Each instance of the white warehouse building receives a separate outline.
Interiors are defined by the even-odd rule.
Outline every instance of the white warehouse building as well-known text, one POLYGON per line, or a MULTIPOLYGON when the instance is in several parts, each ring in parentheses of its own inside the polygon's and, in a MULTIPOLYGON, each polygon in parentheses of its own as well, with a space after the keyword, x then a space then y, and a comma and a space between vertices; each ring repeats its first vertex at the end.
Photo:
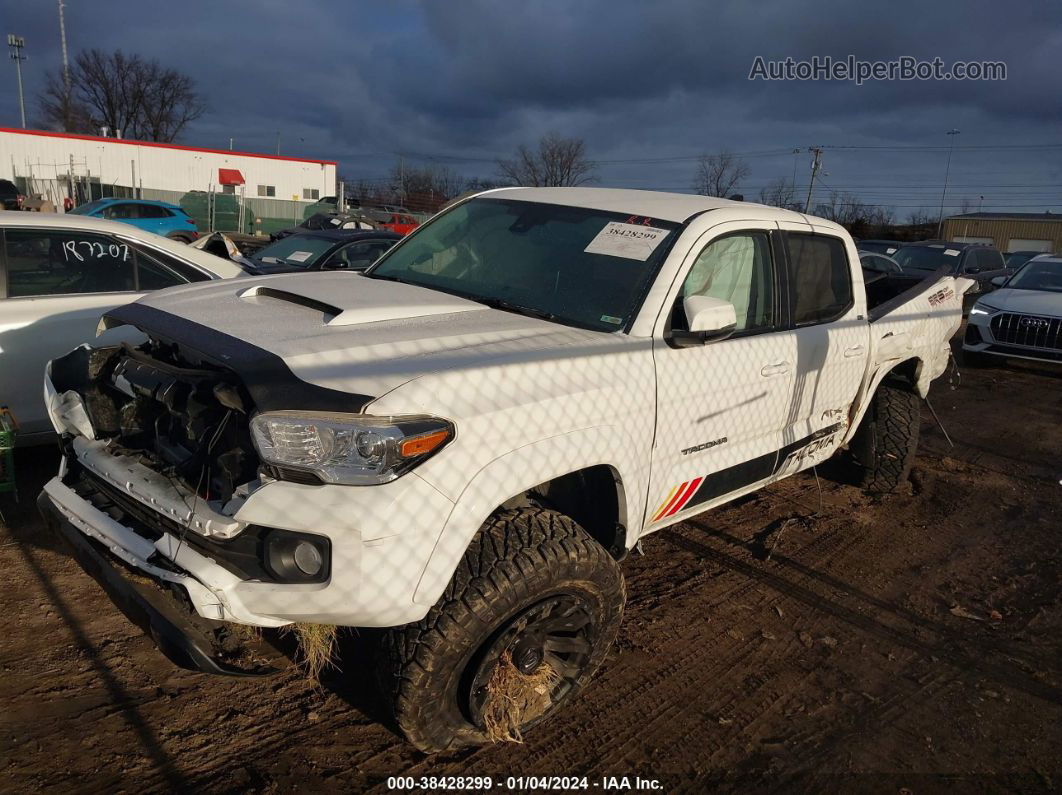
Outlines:
POLYGON ((93 197, 98 195, 155 198, 164 192, 176 194, 197 191, 243 195, 248 198, 265 198, 301 202, 313 202, 336 193, 336 162, 257 153, 239 152, 115 138, 0 127, 0 178, 11 179, 61 204, 62 199, 51 194, 62 191, 66 184, 91 184, 93 197))

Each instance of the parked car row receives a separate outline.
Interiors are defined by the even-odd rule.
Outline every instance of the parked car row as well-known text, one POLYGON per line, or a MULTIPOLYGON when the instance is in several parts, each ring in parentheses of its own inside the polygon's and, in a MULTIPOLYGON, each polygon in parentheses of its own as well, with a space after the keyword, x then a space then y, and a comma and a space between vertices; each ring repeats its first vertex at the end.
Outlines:
POLYGON ((1004 358, 1015 358, 1062 363, 1062 257, 1035 251, 1011 252, 1004 257, 997 249, 986 245, 945 241, 927 241, 912 243, 878 240, 858 241, 861 265, 865 273, 868 292, 872 294, 882 280, 916 282, 944 267, 948 274, 973 278, 978 283, 967 295, 963 306, 968 319, 963 339, 964 363, 973 367, 1004 358))

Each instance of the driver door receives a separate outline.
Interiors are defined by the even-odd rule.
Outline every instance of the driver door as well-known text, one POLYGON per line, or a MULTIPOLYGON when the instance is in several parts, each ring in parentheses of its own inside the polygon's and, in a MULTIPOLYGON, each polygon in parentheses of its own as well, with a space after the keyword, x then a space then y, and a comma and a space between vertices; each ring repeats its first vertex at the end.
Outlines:
POLYGON ((680 273, 679 286, 672 291, 671 314, 654 343, 658 401, 657 432, 653 450, 648 507, 644 525, 649 530, 658 529, 770 478, 775 471, 793 379, 796 344, 787 322, 783 270, 773 223, 749 230, 747 222, 717 225, 693 247, 680 273), (736 307, 737 327, 729 338, 693 347, 676 347, 668 341, 666 331, 688 327, 681 299, 690 295, 707 295, 728 301, 736 307))

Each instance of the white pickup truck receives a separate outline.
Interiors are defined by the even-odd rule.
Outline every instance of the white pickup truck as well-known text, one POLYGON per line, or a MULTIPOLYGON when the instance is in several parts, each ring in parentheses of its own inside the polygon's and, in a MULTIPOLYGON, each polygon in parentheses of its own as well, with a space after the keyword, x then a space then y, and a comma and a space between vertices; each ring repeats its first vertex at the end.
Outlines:
POLYGON ((254 673, 233 660, 233 623, 272 628, 298 623, 382 628, 380 674, 398 724, 416 746, 433 751, 484 741, 493 680, 502 665, 540 685, 545 701, 520 718, 526 726, 545 718, 587 681, 616 636, 626 596, 619 561, 645 535, 841 454, 856 482, 883 493, 905 479, 918 443, 919 399, 945 369, 969 279, 935 276, 897 295, 882 281, 866 289, 853 240, 836 224, 790 211, 697 196, 621 190, 513 188, 486 192, 456 204, 404 239, 362 276, 343 272, 262 277, 187 286, 148 296, 107 313, 101 326, 140 329, 142 344, 110 344, 109 333, 49 364, 45 398, 65 451, 59 475, 46 485, 38 504, 92 574, 176 663, 210 672, 254 673))

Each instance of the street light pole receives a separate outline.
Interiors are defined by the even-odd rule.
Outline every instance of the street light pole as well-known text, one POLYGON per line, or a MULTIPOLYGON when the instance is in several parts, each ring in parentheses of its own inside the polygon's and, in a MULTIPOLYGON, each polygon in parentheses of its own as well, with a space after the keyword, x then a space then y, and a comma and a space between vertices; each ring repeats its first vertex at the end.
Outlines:
POLYGON ((9 33, 8 38, 8 44, 11 50, 10 57, 15 61, 17 74, 18 92, 21 120, 21 128, 26 129, 26 121, 23 90, 23 86, 21 72, 21 62, 27 59, 21 52, 25 45, 24 38, 9 33))
POLYGON ((68 59, 64 11, 64 0, 58 0, 59 22, 60 30, 64 80, 64 85, 66 92, 66 101, 69 102, 69 97, 71 85, 68 59))
POLYGON ((943 212, 947 189, 949 173, 950 173, 950 163, 954 146, 954 136, 960 134, 960 130, 956 129, 951 129, 946 133, 949 137, 950 142, 947 157, 944 183, 938 218, 938 222, 937 239, 941 238, 942 234, 943 212))

